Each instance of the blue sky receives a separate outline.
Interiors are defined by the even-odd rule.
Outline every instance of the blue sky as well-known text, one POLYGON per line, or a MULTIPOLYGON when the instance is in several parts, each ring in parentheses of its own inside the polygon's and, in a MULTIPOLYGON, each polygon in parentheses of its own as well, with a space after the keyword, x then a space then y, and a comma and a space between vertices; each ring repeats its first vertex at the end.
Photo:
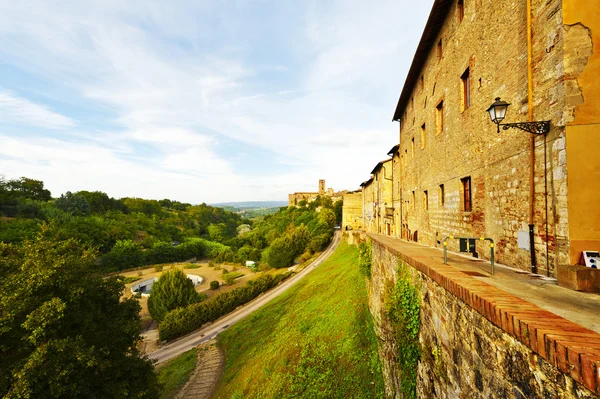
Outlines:
POLYGON ((398 126, 390 120, 433 1, 392 1, 232 1, 64 0, 60 1, 0 0, 0 174, 8 178, 25 176, 43 180, 55 197, 67 191, 102 190, 115 197, 169 198, 192 203, 258 200, 285 200, 291 191, 316 191, 320 177, 336 190, 356 189, 375 165, 398 140, 398 126))

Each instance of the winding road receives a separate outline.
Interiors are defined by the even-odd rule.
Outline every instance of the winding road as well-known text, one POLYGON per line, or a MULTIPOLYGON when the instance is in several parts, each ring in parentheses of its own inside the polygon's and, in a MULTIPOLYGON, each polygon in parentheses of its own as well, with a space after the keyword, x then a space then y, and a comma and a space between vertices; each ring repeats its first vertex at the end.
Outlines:
POLYGON ((254 312, 270 301, 279 296, 321 264, 333 253, 339 244, 341 237, 340 231, 336 231, 331 243, 323 253, 308 266, 298 273, 271 290, 213 323, 183 337, 164 346, 148 355, 149 358, 155 360, 157 364, 167 361, 189 350, 198 345, 216 337, 218 334, 245 317, 254 312))

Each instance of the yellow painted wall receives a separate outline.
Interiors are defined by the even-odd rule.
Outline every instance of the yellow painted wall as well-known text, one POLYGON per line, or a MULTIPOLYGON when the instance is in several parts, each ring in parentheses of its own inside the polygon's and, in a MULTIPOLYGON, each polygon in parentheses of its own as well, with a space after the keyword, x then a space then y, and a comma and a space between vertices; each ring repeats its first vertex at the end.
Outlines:
POLYGON ((573 119, 567 122, 566 140, 568 195, 570 254, 571 264, 579 263, 582 250, 600 250, 600 181, 600 157, 594 156, 600 152, 600 0, 563 0, 563 23, 565 27, 565 78, 573 78, 581 92, 581 97, 569 97, 567 92, 567 109, 571 98, 574 111, 573 119), (585 57, 588 63, 582 64, 581 53, 590 52, 590 39, 594 52, 585 57), (574 27, 578 30, 577 36, 570 40, 568 30, 574 27))

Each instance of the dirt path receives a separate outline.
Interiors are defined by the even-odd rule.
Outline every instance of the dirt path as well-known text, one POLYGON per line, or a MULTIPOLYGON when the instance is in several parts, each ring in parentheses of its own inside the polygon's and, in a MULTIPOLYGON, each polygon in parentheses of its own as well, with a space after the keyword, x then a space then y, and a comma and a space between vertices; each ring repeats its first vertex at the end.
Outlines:
POLYGON ((193 373, 188 381, 176 396, 176 399, 210 399, 222 374, 225 360, 223 352, 217 347, 215 338, 204 343, 199 346, 197 365, 193 373))

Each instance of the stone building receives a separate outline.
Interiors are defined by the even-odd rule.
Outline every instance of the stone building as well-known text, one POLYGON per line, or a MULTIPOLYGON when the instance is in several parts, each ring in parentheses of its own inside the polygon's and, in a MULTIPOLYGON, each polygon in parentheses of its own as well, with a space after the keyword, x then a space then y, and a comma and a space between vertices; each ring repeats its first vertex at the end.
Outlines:
MULTIPOLYGON (((502 263, 554 276, 558 264, 577 264, 583 250, 600 250, 600 210, 596 205, 595 192, 600 183, 600 159, 593 156, 600 147, 600 79, 600 51, 593 52, 593 42, 600 46, 599 1, 565 0, 526 0, 503 4, 491 0, 465 1, 436 0, 414 57, 392 120, 400 122, 400 141, 390 154, 398 163, 393 187, 392 212, 397 226, 392 235, 440 247, 444 236, 492 237, 497 243, 497 260, 502 263), (510 103, 504 123, 550 120, 548 134, 534 135, 516 128, 498 130, 485 111, 497 96, 510 103), (530 236, 535 251, 530 251, 530 236)), ((385 222, 380 219, 376 230, 386 230, 385 222)), ((480 255, 487 256, 487 249, 477 248, 480 255)))
POLYGON ((320 178, 317 192, 298 192, 288 195, 288 206, 295 206, 299 205, 301 201, 305 201, 308 203, 314 201, 319 196, 323 196, 331 198, 332 202, 342 200, 343 196, 347 191, 336 192, 331 188, 326 188, 326 181, 320 178))
POLYGON ((367 181, 361 184, 363 199, 363 219, 366 232, 384 234, 391 236, 396 234, 396 229, 394 221, 394 194, 392 189, 393 183, 393 176, 392 159, 388 159, 377 163, 371 173, 372 177, 367 181))
POLYGON ((354 230, 363 229, 363 210, 362 203, 363 199, 362 190, 348 193, 343 195, 342 220, 342 230, 354 230))

